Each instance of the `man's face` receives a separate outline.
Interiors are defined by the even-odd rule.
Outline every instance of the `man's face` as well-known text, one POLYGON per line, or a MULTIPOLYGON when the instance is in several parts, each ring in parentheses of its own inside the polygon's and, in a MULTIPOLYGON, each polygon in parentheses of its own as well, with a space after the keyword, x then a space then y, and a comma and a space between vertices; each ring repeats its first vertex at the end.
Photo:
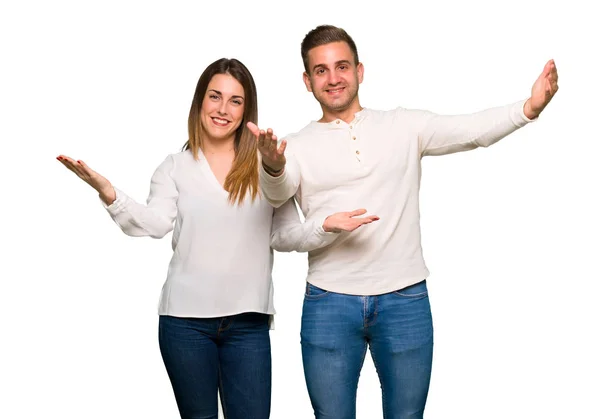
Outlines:
POLYGON ((347 42, 334 42, 313 48, 308 53, 308 72, 304 73, 303 78, 308 91, 311 91, 324 110, 338 112, 348 109, 354 102, 358 103, 358 87, 363 79, 363 68, 362 63, 355 65, 354 56, 347 42))

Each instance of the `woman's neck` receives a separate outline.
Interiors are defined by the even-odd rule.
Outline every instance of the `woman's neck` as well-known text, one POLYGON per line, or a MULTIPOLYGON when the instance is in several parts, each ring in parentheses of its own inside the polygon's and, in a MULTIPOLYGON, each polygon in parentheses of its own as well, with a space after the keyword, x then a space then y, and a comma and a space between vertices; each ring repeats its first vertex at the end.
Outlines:
POLYGON ((215 141, 208 138, 204 140, 202 149, 203 153, 208 154, 226 154, 234 152, 235 138, 232 136, 231 138, 220 140, 215 141))

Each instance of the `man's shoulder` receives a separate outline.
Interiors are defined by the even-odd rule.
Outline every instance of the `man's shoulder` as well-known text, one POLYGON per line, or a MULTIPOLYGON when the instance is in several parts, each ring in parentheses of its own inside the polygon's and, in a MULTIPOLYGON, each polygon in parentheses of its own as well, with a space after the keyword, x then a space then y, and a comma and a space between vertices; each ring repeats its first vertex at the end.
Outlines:
POLYGON ((370 120, 370 124, 374 124, 378 126, 391 124, 395 126, 399 124, 403 125, 418 120, 422 117, 431 114, 428 111, 420 109, 401 106, 396 107, 391 109, 385 110, 365 109, 365 119, 370 120))
POLYGON ((316 129, 314 121, 312 121, 306 125, 299 130, 295 132, 288 133, 284 138, 289 141, 290 140, 298 140, 311 135, 315 133, 316 129))
POLYGON ((399 114, 412 111, 410 109, 400 106, 392 108, 383 110, 381 109, 364 108, 363 111, 365 116, 367 117, 384 118, 389 117, 393 117, 399 114))

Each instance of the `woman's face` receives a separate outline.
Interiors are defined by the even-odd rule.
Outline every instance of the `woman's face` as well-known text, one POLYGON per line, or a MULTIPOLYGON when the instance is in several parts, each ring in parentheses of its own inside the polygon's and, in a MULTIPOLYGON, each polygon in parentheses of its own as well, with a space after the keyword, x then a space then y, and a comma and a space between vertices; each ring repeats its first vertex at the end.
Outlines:
POLYGON ((229 139, 234 136, 243 119, 244 111, 244 91, 243 87, 235 78, 228 74, 216 74, 211 80, 208 85, 202 104, 200 112, 200 117, 203 129, 208 136, 213 140, 220 141, 229 139))

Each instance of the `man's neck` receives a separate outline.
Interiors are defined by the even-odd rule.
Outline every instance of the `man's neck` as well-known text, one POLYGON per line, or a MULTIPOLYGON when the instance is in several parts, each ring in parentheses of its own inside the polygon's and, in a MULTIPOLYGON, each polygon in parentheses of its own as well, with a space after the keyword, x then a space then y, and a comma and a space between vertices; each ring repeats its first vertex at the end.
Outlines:
POLYGON ((363 109, 358 101, 356 101, 347 108, 342 110, 331 110, 322 108, 323 110, 323 116, 318 122, 328 123, 338 119, 342 120, 348 123, 352 122, 355 118, 355 114, 363 109))

